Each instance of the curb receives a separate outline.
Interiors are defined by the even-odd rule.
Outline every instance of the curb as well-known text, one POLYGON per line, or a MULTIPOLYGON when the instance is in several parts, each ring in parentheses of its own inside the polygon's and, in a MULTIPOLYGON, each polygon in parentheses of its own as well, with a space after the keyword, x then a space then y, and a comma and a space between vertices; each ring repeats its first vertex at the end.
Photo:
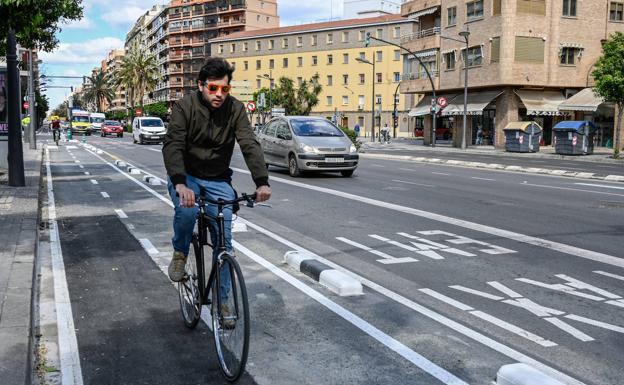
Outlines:
POLYGON ((420 156, 416 157, 414 156, 364 153, 359 156, 366 158, 394 160, 400 160, 456 166, 464 167, 490 169, 495 169, 507 171, 534 174, 551 175, 584 179, 589 179, 602 180, 614 182, 624 182, 624 175, 618 175, 597 176, 593 173, 585 172, 577 172, 562 170, 537 168, 533 167, 526 167, 493 163, 472 162, 456 160, 445 160, 437 158, 428 158, 420 156))
POLYGON ((516 363, 502 366, 497 372, 496 385, 565 385, 565 384, 551 377, 524 363, 516 363))
POLYGON ((333 269, 314 258, 313 254, 302 251, 289 251, 285 253, 283 258, 285 263, 318 282, 340 296, 354 296, 363 294, 363 288, 361 283, 357 280, 340 271, 333 269))

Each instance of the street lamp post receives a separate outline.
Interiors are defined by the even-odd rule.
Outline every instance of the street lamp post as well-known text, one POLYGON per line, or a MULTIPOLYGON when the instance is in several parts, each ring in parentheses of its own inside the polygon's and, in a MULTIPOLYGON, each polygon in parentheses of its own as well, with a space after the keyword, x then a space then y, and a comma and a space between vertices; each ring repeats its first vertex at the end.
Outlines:
MULTIPOLYGON (((372 65, 372 74, 373 72, 372 81, 372 90, 371 119, 372 117, 371 126, 371 142, 375 142, 375 55, 373 51, 372 62, 364 58, 356 58, 356 61, 366 64, 372 65)), ((381 115, 380 118, 381 120, 381 115)))
POLYGON ((467 26, 465 30, 462 31, 458 34, 465 39, 466 47, 465 51, 464 64, 465 69, 464 80, 464 108, 463 115, 462 140, 461 147, 464 151, 467 147, 466 138, 467 114, 467 100, 468 78, 468 57, 469 37, 470 33, 467 26))

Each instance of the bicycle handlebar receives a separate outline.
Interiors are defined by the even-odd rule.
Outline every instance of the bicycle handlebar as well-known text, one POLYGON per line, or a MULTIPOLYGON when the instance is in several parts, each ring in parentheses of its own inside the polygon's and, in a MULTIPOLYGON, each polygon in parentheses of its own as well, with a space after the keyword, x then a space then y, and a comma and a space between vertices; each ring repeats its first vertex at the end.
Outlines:
POLYGON ((232 200, 224 200, 222 199, 214 200, 200 196, 196 197, 196 203, 201 204, 207 203, 219 205, 229 205, 241 202, 246 201, 246 207, 254 207, 256 196, 255 192, 251 194, 242 193, 241 196, 232 200))

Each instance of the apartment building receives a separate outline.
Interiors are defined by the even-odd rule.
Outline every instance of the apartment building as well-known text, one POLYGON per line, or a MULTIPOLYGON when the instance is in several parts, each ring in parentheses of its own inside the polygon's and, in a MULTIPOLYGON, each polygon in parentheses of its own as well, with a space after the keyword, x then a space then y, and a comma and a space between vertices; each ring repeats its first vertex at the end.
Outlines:
POLYGON ((243 32, 215 39, 211 44, 212 55, 224 57, 237 68, 234 74, 234 93, 248 100, 254 92, 264 87, 269 88, 269 82, 278 82, 281 77, 291 78, 296 86, 318 74, 322 89, 317 106, 313 108, 312 115, 323 116, 336 121, 341 125, 353 128, 357 123, 361 128, 361 135, 370 137, 374 111, 376 132, 385 123, 392 127, 392 114, 397 96, 397 108, 400 114, 397 135, 407 136, 410 131, 408 127, 407 110, 412 101, 398 93, 402 64, 402 57, 399 49, 388 44, 373 41, 370 47, 365 46, 366 32, 389 41, 398 43, 402 34, 413 29, 413 22, 398 15, 386 15, 364 19, 352 19, 243 32), (366 60, 369 64, 360 62, 356 59, 366 60))
POLYGON ((210 40, 242 31, 278 27, 277 0, 173 0, 146 21, 144 28, 146 39, 145 48, 157 58, 162 77, 155 90, 144 96, 144 104, 160 101, 171 102, 196 89, 196 77, 206 57, 210 56, 210 40))
MULTIPOLYGON (((112 74, 121 64, 125 53, 123 49, 114 49, 109 52, 106 57, 101 63, 101 70, 106 73, 112 74)), ((108 112, 125 111, 126 107, 126 100, 125 89, 124 87, 115 90, 114 97, 110 103, 104 101, 105 107, 103 110, 108 112)))
POLYGON ((460 144, 463 118, 464 66, 468 65, 468 104, 467 133, 468 143, 473 143, 479 126, 484 132, 488 141, 500 148, 504 146, 503 128, 511 121, 536 120, 544 129, 544 143, 550 144, 552 126, 562 119, 591 119, 603 128, 599 145, 604 145, 613 135, 613 122, 614 108, 585 90, 592 86, 591 70, 601 53, 601 45, 614 31, 624 31, 622 11, 624 1, 581 0, 413 0, 402 4, 402 15, 417 22, 413 31, 401 37, 402 44, 421 60, 417 60, 411 55, 405 55, 401 89, 403 93, 424 95, 423 99, 409 112, 417 124, 424 124, 426 143, 428 143, 432 121, 430 111, 432 91, 423 66, 431 73, 438 96, 443 96, 450 102, 436 122, 438 127, 449 127, 452 131, 455 146, 460 144), (468 45, 460 32, 468 30, 468 45), (571 100, 581 91, 577 98, 581 105, 571 100))

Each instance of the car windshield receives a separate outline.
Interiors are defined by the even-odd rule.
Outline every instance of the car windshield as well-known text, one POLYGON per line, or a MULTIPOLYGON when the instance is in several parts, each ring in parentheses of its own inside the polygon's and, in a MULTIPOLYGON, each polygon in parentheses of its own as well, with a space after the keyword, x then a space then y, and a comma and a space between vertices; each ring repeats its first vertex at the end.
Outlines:
POLYGON ((163 124, 161 120, 159 119, 144 119, 140 121, 141 126, 144 127, 163 127, 163 124))
POLYGON ((89 122, 89 118, 85 116, 73 116, 72 120, 73 122, 77 122, 88 123, 89 122))
POLYGON ((117 121, 106 120, 104 124, 106 125, 113 126, 120 126, 120 123, 117 121))
POLYGON ((91 122, 94 123, 102 123, 104 120, 104 118, 98 117, 91 117, 91 122))
POLYGON ((328 121, 321 119, 291 119, 291 125, 296 136, 322 136, 326 137, 331 136, 341 137, 344 136, 343 132, 328 121))

